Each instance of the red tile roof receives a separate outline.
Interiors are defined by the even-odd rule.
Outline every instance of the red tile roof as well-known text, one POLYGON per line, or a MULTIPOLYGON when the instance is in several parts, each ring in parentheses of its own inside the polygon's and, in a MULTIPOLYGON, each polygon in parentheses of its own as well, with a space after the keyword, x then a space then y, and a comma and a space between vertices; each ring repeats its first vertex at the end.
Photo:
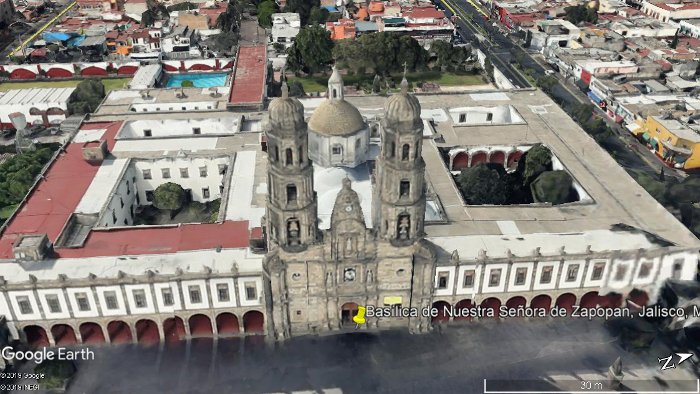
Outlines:
POLYGON ((416 7, 411 10, 407 10, 404 14, 411 18, 434 18, 436 19, 445 18, 445 14, 441 11, 438 10, 433 7, 416 7))
POLYGON ((267 64, 265 45, 256 45, 254 46, 241 46, 238 51, 231 89, 229 99, 229 104, 234 105, 255 104, 262 103, 265 87, 265 79, 267 64))
MULTIPOLYGON (((30 193, 27 199, 0 236, 0 258, 13 258, 12 247, 16 239, 23 234, 46 233, 53 244, 88 189, 100 166, 84 161, 82 154, 82 143, 71 143, 61 155, 52 163, 45 176, 30 193)), ((219 224, 187 224, 169 227, 138 227, 91 231, 82 247, 78 248, 56 248, 55 253, 59 258, 84 258, 89 257, 171 253, 182 251, 222 248, 243 248, 249 245, 248 221, 226 221, 219 224)), ((82 125, 81 130, 107 129, 101 139, 106 141, 110 150, 114 147, 114 138, 122 123, 121 121, 86 123, 82 125)))

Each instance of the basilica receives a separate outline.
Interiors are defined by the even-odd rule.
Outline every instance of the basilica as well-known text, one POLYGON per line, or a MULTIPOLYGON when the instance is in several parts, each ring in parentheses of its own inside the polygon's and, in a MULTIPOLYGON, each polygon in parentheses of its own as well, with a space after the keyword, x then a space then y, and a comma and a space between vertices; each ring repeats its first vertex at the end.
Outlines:
MULTIPOLYGON (((426 204, 425 187, 425 164, 421 155, 423 134, 420 103, 409 93, 406 79, 401 82, 401 91, 386 100, 384 116, 380 125, 380 152, 375 161, 370 223, 366 222, 359 196, 348 177, 344 178, 333 205, 329 230, 319 229, 313 171, 315 167, 355 167, 367 162, 370 150, 370 129, 357 108, 345 100, 341 76, 335 68, 328 82, 328 97, 314 111, 307 124, 303 105, 295 98, 288 97, 285 85, 282 97, 272 100, 269 109, 268 151, 268 196, 265 222, 269 250, 264 263, 267 280, 269 332, 279 339, 305 333, 314 333, 354 326, 352 319, 360 305, 404 307, 416 309, 430 307, 432 283, 437 256, 432 245, 423 239, 426 204)), ((407 325, 411 332, 424 332, 431 326, 428 316, 414 316, 407 319, 370 320, 369 325, 381 328, 407 325)))

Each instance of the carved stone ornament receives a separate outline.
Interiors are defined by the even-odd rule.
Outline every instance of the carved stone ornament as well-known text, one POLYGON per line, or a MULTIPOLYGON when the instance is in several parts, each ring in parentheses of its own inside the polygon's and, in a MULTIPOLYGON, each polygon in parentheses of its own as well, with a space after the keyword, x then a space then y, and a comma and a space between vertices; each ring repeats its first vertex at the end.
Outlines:
POLYGON ((452 252, 451 257, 452 262, 458 262, 459 260, 459 254, 457 249, 456 249, 452 252))

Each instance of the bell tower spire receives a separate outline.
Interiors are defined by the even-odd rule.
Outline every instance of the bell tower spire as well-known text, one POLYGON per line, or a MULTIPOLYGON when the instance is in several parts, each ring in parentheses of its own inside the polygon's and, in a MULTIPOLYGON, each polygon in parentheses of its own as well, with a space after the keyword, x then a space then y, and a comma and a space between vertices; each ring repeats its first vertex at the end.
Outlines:
POLYGON ((332 100, 344 100, 344 95, 343 91, 344 85, 342 78, 336 66, 334 64, 332 73, 328 81, 328 98, 332 100))

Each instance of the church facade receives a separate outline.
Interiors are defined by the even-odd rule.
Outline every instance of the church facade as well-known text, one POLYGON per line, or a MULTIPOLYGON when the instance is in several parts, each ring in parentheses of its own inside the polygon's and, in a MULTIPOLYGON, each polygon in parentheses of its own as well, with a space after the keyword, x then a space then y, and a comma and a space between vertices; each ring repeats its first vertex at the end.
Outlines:
MULTIPOLYGON (((425 309, 430 307, 432 286, 437 257, 433 246, 424 240, 425 190, 424 180, 425 164, 421 155, 423 127, 418 100, 408 93, 405 79, 401 91, 387 100, 382 124, 381 153, 376 161, 375 184, 371 216, 373 223, 368 227, 359 197, 348 178, 344 179, 333 206, 329 230, 320 230, 317 224, 317 204, 313 181, 313 167, 309 158, 316 156, 321 165, 333 164, 332 156, 340 153, 326 150, 309 152, 306 142, 335 138, 342 151, 356 155, 345 160, 350 166, 366 160, 368 133, 358 110, 344 100, 342 80, 335 69, 329 83, 329 98, 314 111, 309 126, 304 119, 304 109, 299 101, 284 94, 269 105, 270 127, 268 134, 268 181, 269 189, 266 217, 268 252, 264 263, 268 312, 268 331, 276 340, 302 334, 338 330, 355 326, 352 320, 360 305, 369 305, 425 309)), ((411 332, 426 332, 431 325, 430 316, 404 318, 368 319, 368 328, 408 327, 411 332)))

